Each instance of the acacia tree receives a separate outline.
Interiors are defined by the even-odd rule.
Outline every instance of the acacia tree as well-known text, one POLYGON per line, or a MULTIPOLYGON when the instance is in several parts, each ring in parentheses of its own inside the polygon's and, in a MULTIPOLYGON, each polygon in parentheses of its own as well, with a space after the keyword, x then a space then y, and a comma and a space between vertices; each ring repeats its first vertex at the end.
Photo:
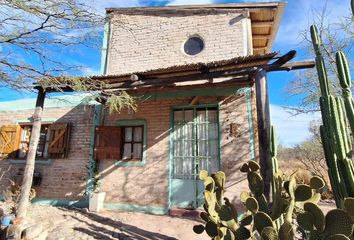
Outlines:
MULTIPOLYGON (((340 51, 344 52, 350 61, 350 54, 354 46, 354 19, 352 15, 344 16, 339 18, 334 21, 329 21, 329 10, 325 7, 321 10, 313 10, 314 19, 312 24, 318 26, 320 38, 321 38, 323 42, 322 49, 324 60, 327 67, 328 78, 331 84, 330 85, 331 91, 336 94, 342 94, 338 80, 338 75, 335 60, 335 56, 336 52, 340 51)), ((310 69, 305 71, 300 71, 295 75, 294 79, 289 82, 286 88, 286 94, 290 97, 299 97, 300 99, 298 106, 290 108, 297 113, 306 113, 320 111, 318 101, 320 95, 320 91, 317 73, 315 69, 310 69)), ((307 52, 314 56, 312 44, 308 26, 308 28, 300 33, 301 40, 301 44, 307 52)), ((351 68, 354 64, 350 64, 351 68)))
MULTIPOLYGON (((99 31, 103 29, 104 17, 99 12, 84 4, 83 1, 71 0, 0 0, 0 87, 5 87, 22 90, 33 90, 33 83, 40 84, 36 107, 33 117, 33 123, 32 132, 23 181, 20 200, 17 212, 18 217, 25 218, 29 201, 29 195, 34 171, 35 153, 37 148, 41 123, 41 116, 46 86, 63 84, 75 90, 84 91, 102 91, 102 85, 97 84, 89 78, 71 77, 64 77, 68 75, 79 75, 81 64, 76 64, 71 61, 65 61, 63 57, 72 51, 78 51, 85 48, 99 48, 101 40, 99 31)), ((134 101, 128 94, 123 92, 110 95, 107 101, 111 110, 119 110, 124 106, 134 107, 134 101)))

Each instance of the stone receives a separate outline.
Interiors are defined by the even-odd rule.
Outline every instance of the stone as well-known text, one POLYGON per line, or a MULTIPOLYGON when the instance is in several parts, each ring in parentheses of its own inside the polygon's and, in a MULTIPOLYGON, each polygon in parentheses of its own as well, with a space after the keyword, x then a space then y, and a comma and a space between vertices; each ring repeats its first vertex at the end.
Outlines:
POLYGON ((36 224, 35 225, 31 225, 33 226, 28 227, 22 231, 22 235, 24 239, 33 239, 38 236, 43 232, 43 228, 42 225, 36 224))

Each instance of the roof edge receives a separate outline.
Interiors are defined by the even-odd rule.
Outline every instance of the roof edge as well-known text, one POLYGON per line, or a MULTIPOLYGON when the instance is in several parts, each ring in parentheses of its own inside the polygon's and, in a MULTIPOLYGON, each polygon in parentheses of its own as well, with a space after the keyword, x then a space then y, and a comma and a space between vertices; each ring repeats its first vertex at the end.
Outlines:
POLYGON ((121 10, 128 11, 138 11, 136 12, 144 11, 155 10, 186 9, 197 9, 204 8, 208 9, 209 8, 230 9, 234 9, 255 8, 275 8, 285 2, 263 2, 261 3, 255 2, 253 3, 238 3, 216 4, 211 4, 189 5, 171 5, 167 6, 149 7, 138 7, 116 8, 106 8, 106 13, 110 13, 116 11, 123 11, 121 10))

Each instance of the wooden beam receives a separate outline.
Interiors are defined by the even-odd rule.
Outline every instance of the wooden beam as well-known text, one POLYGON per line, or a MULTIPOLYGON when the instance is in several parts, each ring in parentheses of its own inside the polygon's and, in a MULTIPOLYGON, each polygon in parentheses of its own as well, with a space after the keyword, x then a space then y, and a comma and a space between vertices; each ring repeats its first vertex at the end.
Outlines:
POLYGON ((253 21, 252 23, 251 21, 251 26, 254 27, 271 27, 273 25, 273 21, 253 21))
POLYGON ((197 104, 199 97, 200 96, 194 96, 190 103, 188 104, 192 106, 197 104))
POLYGON ((304 61, 292 62, 281 65, 268 65, 263 67, 267 72, 278 71, 289 71, 293 70, 306 69, 315 67, 315 61, 311 60, 306 60, 304 61))
POLYGON ((270 142, 270 121, 269 102, 268 87, 266 75, 266 70, 261 70, 257 72, 255 77, 256 95, 256 104, 257 114, 258 130, 259 152, 259 157, 260 171, 262 176, 264 180, 264 193, 267 199, 269 199, 270 195, 271 171, 271 167, 270 160, 271 162, 270 142))
POLYGON ((146 79, 139 81, 127 81, 108 84, 105 87, 105 89, 114 88, 129 88, 147 86, 157 86, 174 85, 177 83, 200 80, 206 80, 214 78, 227 77, 246 76, 248 79, 248 75, 255 71, 256 67, 251 69, 247 69, 230 71, 223 71, 201 74, 194 74, 187 76, 175 77, 160 79, 146 79))
POLYGON ((266 34, 253 34, 252 37, 253 40, 265 40, 269 39, 270 35, 266 34))

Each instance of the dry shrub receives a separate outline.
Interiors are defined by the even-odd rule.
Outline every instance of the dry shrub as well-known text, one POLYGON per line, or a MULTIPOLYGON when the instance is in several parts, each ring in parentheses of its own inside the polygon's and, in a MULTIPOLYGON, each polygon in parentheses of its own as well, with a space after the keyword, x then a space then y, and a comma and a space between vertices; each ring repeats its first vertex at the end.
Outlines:
MULTIPOLYGON (((4 197, 5 205, 8 210, 9 208, 9 212, 14 213, 16 212, 18 202, 19 202, 21 190, 21 186, 19 185, 15 182, 10 179, 9 180, 10 184, 3 193, 4 197)), ((31 188, 29 200, 31 201, 36 195, 36 193, 35 189, 31 188)))

